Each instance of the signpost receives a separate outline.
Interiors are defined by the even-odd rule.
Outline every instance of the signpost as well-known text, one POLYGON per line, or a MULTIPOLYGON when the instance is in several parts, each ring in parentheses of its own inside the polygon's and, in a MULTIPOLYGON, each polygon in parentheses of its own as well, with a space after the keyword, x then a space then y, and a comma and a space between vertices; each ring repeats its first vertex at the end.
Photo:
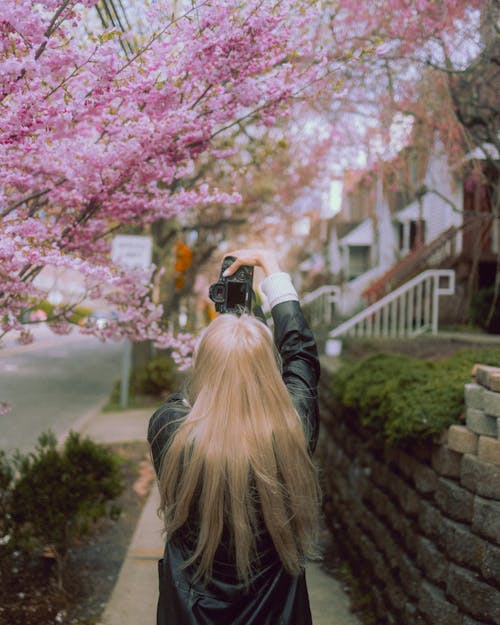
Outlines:
MULTIPOLYGON (((122 267, 131 269, 137 268, 147 269, 152 263, 152 240, 150 236, 132 235, 118 235, 113 239, 112 246, 112 259, 114 263, 122 267)), ((120 408, 125 409, 128 405, 130 378, 132 359, 132 345, 129 339, 125 339, 122 361, 120 391, 120 408)))
POLYGON ((132 235, 118 235, 114 237, 112 244, 112 259, 114 263, 126 268, 141 268, 146 269, 151 265, 152 259, 152 240, 150 236, 132 235))

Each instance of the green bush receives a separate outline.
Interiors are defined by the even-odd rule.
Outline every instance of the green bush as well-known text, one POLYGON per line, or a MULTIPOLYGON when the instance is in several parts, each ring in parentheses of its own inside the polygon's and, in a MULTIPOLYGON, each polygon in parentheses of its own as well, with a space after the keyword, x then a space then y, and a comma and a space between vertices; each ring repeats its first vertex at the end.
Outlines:
POLYGON ((118 510, 110 503, 123 491, 118 457, 105 447, 87 439, 81 439, 78 433, 71 432, 62 450, 57 449, 55 436, 51 432, 40 435, 35 451, 26 455, 17 453, 13 460, 17 475, 10 485, 9 508, 9 521, 13 542, 19 550, 31 553, 50 545, 56 559, 59 584, 62 588, 64 559, 70 545, 75 538, 85 535, 98 519, 107 515, 114 516, 118 510))
POLYGON ((368 428, 376 435, 393 442, 431 436, 439 433, 458 420, 463 410, 464 384, 470 381, 472 364, 479 362, 489 365, 500 366, 500 347, 480 350, 464 350, 451 357, 439 361, 421 360, 401 355, 383 353, 369 356, 358 362, 344 365, 334 374, 332 392, 336 411, 346 419, 357 418, 361 425, 368 428))
POLYGON ((488 317, 494 297, 494 289, 493 288, 483 289, 477 292, 473 297, 471 303, 471 321, 491 334, 500 334, 500 300, 498 301, 491 319, 488 324, 488 317))
MULTIPOLYGON (((128 403, 127 401, 128 408, 142 408, 151 405, 151 407, 157 406, 158 399, 168 396, 179 387, 179 381, 175 363, 169 356, 162 356, 151 360, 144 367, 134 369, 130 377, 128 403)), ((109 411, 120 410, 120 404, 121 384, 119 380, 114 385, 109 398, 104 410, 109 411)))
POLYGON ((169 357, 161 356, 149 361, 142 370, 135 372, 132 377, 131 385, 137 394, 160 396, 173 391, 176 386, 176 369, 174 361, 169 357))

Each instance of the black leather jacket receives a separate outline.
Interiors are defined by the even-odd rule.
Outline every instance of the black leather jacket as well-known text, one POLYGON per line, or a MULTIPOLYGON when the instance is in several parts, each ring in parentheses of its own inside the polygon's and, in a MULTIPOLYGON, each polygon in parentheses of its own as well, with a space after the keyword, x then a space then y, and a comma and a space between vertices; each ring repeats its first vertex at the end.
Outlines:
MULTIPOLYGON (((234 564, 223 540, 216 554, 211 582, 207 585, 192 580, 193 570, 182 566, 190 550, 189 541, 175 540, 167 541, 164 556, 159 562, 159 594, 157 625, 312 625, 304 573, 293 577, 285 571, 266 529, 258 542, 260 568, 253 579, 250 587, 246 587, 238 580, 234 564)), ((319 423, 317 399, 317 387, 320 371, 316 343, 297 302, 289 301, 276 305, 272 311, 274 323, 274 339, 283 361, 283 378, 302 421, 310 452, 314 451, 317 442, 319 423)), ((162 454, 170 437, 174 434, 182 406, 177 395, 160 407, 150 419, 148 434, 155 468, 158 473, 162 454)))

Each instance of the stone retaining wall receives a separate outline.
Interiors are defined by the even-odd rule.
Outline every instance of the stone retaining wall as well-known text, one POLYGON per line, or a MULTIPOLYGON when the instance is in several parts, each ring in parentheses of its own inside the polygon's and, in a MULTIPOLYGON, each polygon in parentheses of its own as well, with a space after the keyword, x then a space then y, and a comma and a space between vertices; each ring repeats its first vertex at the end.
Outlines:
POLYGON ((436 442, 413 444, 404 448, 393 448, 374 443, 359 426, 341 421, 333 414, 330 397, 331 372, 323 369, 320 392, 322 429, 318 450, 324 485, 326 519, 335 541, 349 562, 356 576, 372 593, 379 622, 398 625, 500 625, 500 370, 483 367, 476 372, 476 381, 466 386, 466 426, 454 425, 436 442))

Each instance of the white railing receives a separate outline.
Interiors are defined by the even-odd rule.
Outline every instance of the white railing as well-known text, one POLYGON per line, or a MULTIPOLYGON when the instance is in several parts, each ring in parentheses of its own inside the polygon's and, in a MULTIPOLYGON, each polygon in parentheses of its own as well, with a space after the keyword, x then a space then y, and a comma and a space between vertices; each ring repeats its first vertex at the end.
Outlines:
POLYGON ((305 295, 302 299, 302 307, 311 325, 331 325, 333 323, 334 307, 338 301, 340 293, 340 287, 336 286, 325 285, 305 295))
POLYGON ((455 273, 451 270, 427 270, 422 273, 335 328, 329 334, 329 339, 334 339, 344 335, 363 337, 414 337, 430 330, 432 334, 438 333, 439 307, 439 299, 441 295, 452 295, 455 290, 455 273))

